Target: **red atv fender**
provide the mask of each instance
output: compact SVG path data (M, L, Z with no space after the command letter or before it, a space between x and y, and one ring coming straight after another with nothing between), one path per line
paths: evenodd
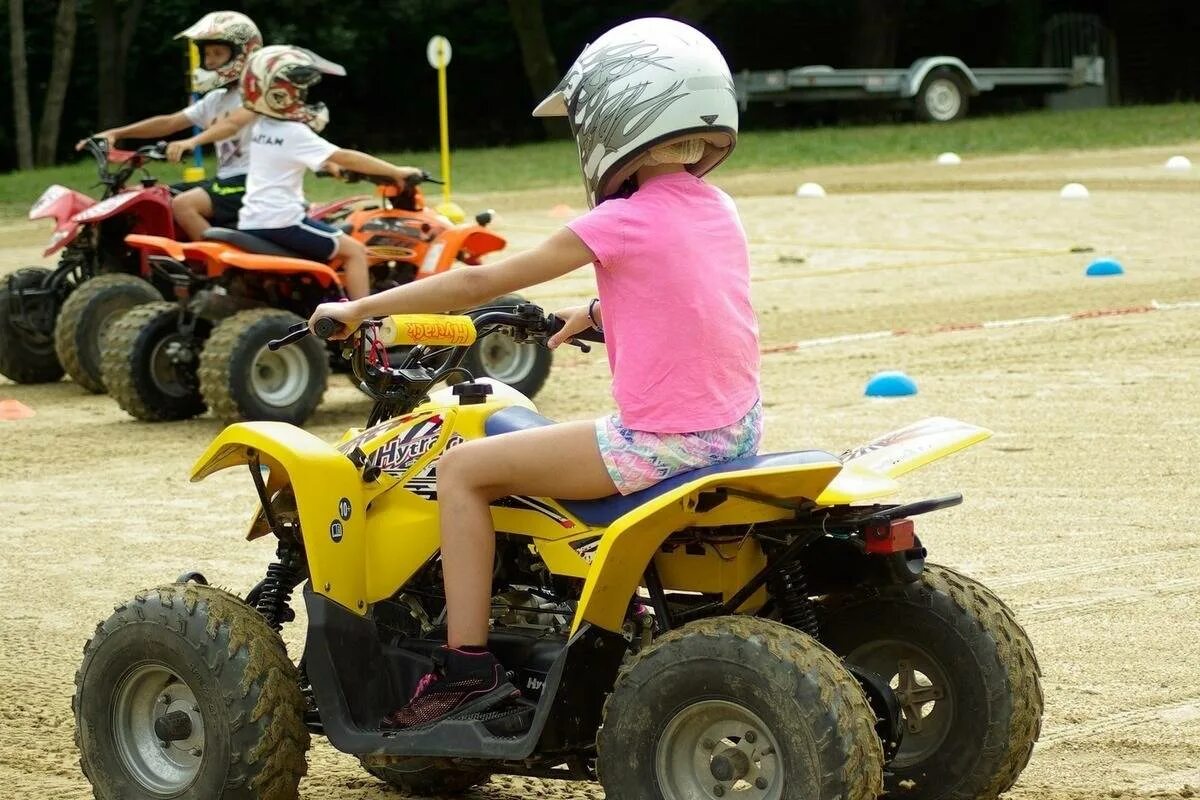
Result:
M417 276L422 277L445 271L450 268L456 259L470 265L480 265L482 255L503 249L507 240L477 224L470 224L452 227L446 230L431 244L422 261Z
M134 234L152 232L156 234L172 237L176 235L169 188L161 183L125 191L95 203L77 213L71 218L71 222L80 225L93 225L116 215L132 215L134 222L130 232Z
M51 218L55 220L55 228L51 236L48 248L43 252L43 256L48 256L70 243L77 235L82 226L73 221L73 217L80 212L96 204L95 200L88 196L64 186L55 184L46 189L30 209L28 218L32 220Z
M317 220L322 220L327 217L362 201L372 199L372 195L357 195L323 204L314 204L310 206L307 216Z

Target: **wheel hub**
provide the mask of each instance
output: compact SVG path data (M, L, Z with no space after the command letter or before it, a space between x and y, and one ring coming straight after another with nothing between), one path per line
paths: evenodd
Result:
M691 800L695 798L728 798L732 800L778 800L782 797L783 775L775 739L763 721L752 711L732 702L720 700L706 700L694 704L680 711L668 724L659 741L656 757L656 769L664 800Z
M165 337L154 346L150 355L150 376L156 387L166 395L177 398L186 397L191 393L194 381L192 377L196 356L190 341L178 332L174 332Z
M251 366L250 379L251 387L256 396L264 402L275 407L287 407L298 401L304 394L311 377L308 363L299 347L285 348L273 352L264 346L256 355Z
M480 343L480 362L484 368L487 376L511 385L517 384L528 375L536 359L536 352L533 345L519 343L506 336L490 336Z
M932 116L938 120L943 121L952 119L958 112L961 106L961 96L958 87L950 81L945 79L938 79L931 84L926 94L928 107Z
M130 776L150 792L174 795L190 786L198 774L204 753L205 739L204 721L194 694L173 670L161 664L151 663L134 667L118 682L111 713L115 749Z

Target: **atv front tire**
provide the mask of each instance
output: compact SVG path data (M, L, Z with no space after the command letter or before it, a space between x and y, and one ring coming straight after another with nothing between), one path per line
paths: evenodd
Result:
M889 797L907 800L992 800L1012 786L1028 761L1039 734L1043 707L1039 668L1030 641L1006 605L982 584L944 567L927 565L918 582L872 589L827 601L821 612L821 639L849 664L869 670L891 683L903 712L904 737L884 779Z
M366 771L400 793L415 797L438 796L448 796L460 794L475 786L487 782L492 774L485 770L457 765L437 759L415 757L400 759L397 763L385 765L373 765L363 762L363 766Z
M199 380L196 373L200 344L209 328L205 320L197 320L193 331L189 333L181 327L180 308L175 303L155 302L130 309L113 324L105 339L101 374L110 394L125 411L135 418L148 421L166 421L186 419L202 414L206 407L199 389Z
M58 381L65 373L55 354L53 338L48 332L41 333L15 325L14 314L17 293L24 289L30 289L42 287L51 270L39 267L26 267L0 278L0 373L17 383L30 384ZM44 317L46 326L51 326L55 309L41 308L39 316ZM54 303L48 297L38 303Z
M883 752L874 728L875 719L860 685L831 652L810 637L774 621L742 616L727 616L696 621L660 637L622 667L606 705L597 743L599 777L609 800L687 800L700 797L874 800L882 791Z
M280 421L302 426L318 405L326 388L330 371L328 350L319 338L310 336L273 352L267 348L268 341L284 337L293 325L305 321L289 311L267 308L239 311L217 325L205 346L200 365L201 390L214 416L223 421L252 420Z
M135 306L162 300L160 293L148 282L134 275L117 273L97 276L84 282L73 291L64 303L55 326L54 345L58 358L73 381L90 393L104 393L105 387L102 372L102 355L105 337L110 327L126 311Z
M97 627L75 678L76 689L72 704L81 766L98 800L159 800L166 798L241 800L292 800L307 767L305 757L309 744L298 672L288 657L284 644L259 613L234 596L214 588L193 584L175 584L138 594Z

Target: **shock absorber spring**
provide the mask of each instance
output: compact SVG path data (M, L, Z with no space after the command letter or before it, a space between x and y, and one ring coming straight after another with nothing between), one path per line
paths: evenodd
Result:
M304 579L304 566L302 557L295 547L281 542L277 550L277 561L268 565L266 577L253 589L247 599L275 631L280 631L284 623L294 618L294 613L289 605L292 591Z
M772 582L772 591L780 612L782 622L815 638L818 638L819 629L813 603L809 595L807 581L802 564L796 559L782 566L779 572Z

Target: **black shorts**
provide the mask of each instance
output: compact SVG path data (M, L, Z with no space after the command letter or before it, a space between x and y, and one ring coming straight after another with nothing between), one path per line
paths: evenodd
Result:
M239 229L244 232L272 242L310 260L322 262L329 262L338 249L338 239L344 232L325 223L305 217L299 224L283 228L261 229Z
M215 178L196 184L208 194L212 207L211 226L235 228L245 192L246 174L225 178Z

